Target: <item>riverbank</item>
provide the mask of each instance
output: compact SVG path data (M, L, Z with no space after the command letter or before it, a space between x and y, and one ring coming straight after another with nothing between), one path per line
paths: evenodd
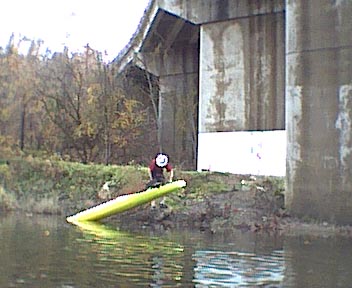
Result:
M177 228L188 228L215 233L232 230L272 233L320 235L326 237L332 236L337 234L352 237L351 227L339 227L325 222L319 223L312 221L299 221L291 217L284 209L284 179L277 177L258 177L247 175L237 175L213 172L193 172L180 170L175 167L175 179L183 179L187 182L187 186L184 190L172 194L166 197L167 208L151 209L150 205L145 205L124 213L110 217L104 221L113 222L120 227L129 226L137 229L146 228L167 230ZM29 157L2 162L0 166L0 210L5 211L23 211L29 214L61 214L63 218L117 196L143 190L148 180L148 175L146 167L132 165L122 166L87 165L62 161L58 159L42 159ZM101 189L106 182L109 186L109 191Z
M313 219L302 220L290 216L284 208L284 179L275 177L257 177L246 175L223 174L207 172L207 174L197 177L204 178L204 185L217 182L225 185L223 190L216 190L203 193L195 197L185 189L182 193L170 195L166 200L168 208L151 209L149 205L111 217L108 221L115 222L117 227L125 227L130 229L134 227L158 230L187 229L194 229L207 232L218 233L239 230L243 232L248 232L287 235L314 237L332 237L337 236L352 237L352 226L339 226L325 222L319 222ZM194 180L194 175L188 182Z

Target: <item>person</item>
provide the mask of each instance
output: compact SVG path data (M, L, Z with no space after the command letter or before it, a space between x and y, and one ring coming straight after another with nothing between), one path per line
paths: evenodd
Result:
M164 171L165 169L169 174L168 182L172 182L173 180L174 173L173 172L173 168L169 162L169 159L167 155L162 153L158 153L152 160L149 165L148 170L148 172L150 180L147 185L147 188L154 187L158 187L163 184L167 182L165 178ZM165 198L163 198L159 205L160 205L161 208L166 208L165 202ZM155 209L155 201L154 199L151 203L151 207Z

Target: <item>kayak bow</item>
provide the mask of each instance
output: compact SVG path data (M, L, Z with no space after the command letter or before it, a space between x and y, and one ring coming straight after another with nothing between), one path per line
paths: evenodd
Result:
M137 206L145 204L155 199L163 196L167 194L181 189L186 186L186 182L183 180L178 180L161 186L157 188L150 188L142 192L120 196L116 198L75 214L66 218L67 222L72 223L83 221L97 221L115 214L123 212L133 208Z

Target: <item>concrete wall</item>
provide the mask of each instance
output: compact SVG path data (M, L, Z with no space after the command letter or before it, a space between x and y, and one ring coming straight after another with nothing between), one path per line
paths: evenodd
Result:
M350 224L352 217L352 65L352 1L307 0L287 0L286 15L286 113L288 139L287 156L287 187L286 204L293 214L300 216L308 216L340 223Z
M169 154L173 163L177 163L188 169L194 169L196 165L197 149L198 111L199 45L199 27L165 11L159 10L156 14L153 27L147 35L145 42L139 52L139 56L142 60L145 69L159 77L159 129L162 151Z
M159 111L161 127L161 142L163 147L163 151L170 154L174 162L181 164L186 168L191 169L195 167L197 152L197 140L195 135L197 135L197 123L198 119L197 115L198 101L198 72L191 73L182 73L161 75L159 79L160 91ZM175 58L178 62L179 67L185 62L179 58ZM198 57L191 58L197 63Z
M285 129L285 59L284 12L277 12L264 15L247 17L224 22L205 24L201 26L200 77L200 117L199 132L235 131L254 130L272 130Z
M163 9L170 12L195 24L214 23L220 21L253 16L281 12L285 10L285 0L156 0L157 5Z
M274 131L255 131L204 133L199 133L198 144L198 171L206 170L245 175L286 176L286 131L282 130L276 130Z
M191 0L193 1L154 1L150 7L151 15L149 31L144 31L144 39L139 51L147 70L158 76L160 81L160 107L161 141L163 150L171 155L176 162L184 164L188 168L196 168L197 159L197 132L205 132L284 129L285 125L284 72L284 7L282 0L270 1L254 1L249 4L247 0L229 1ZM199 122L197 112L199 102L200 107Z
M196 154L193 147L189 150L190 144L196 141L195 130L214 139L218 132L230 133L242 131L287 129L287 186L286 205L293 214L349 224L352 218L352 88L352 1L346 0L153 0L140 34L142 38L126 50L125 62L130 61L136 51L143 54L151 71L160 77L160 104L163 144L167 150L178 162L182 162L182 156L193 161ZM190 118L190 112L197 103L198 86L199 90L199 127L192 127L195 118ZM190 33L194 27L198 28L197 33ZM183 28L182 21L188 23ZM185 112L184 107L192 108Z
M199 132L259 130L285 130L285 31L284 0L258 0L254 1L242 0L231 1L223 0L219 1L211 0L157 0L159 7L200 26L200 34L199 103L200 107L199 118Z

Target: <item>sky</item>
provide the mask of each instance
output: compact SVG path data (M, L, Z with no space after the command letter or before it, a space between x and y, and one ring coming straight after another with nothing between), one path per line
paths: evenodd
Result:
M1 3L0 16L0 46L5 47L7 44L12 33L15 34L16 44L19 38L27 37L32 40L36 40L40 39L44 41L43 48L48 48L53 52L61 52L66 45L71 52L83 51L83 47L88 43L91 48L107 54L104 58L107 61L112 61L128 42L135 31L147 5L150 0L38 0L6 0ZM25 49L25 44L20 44Z

